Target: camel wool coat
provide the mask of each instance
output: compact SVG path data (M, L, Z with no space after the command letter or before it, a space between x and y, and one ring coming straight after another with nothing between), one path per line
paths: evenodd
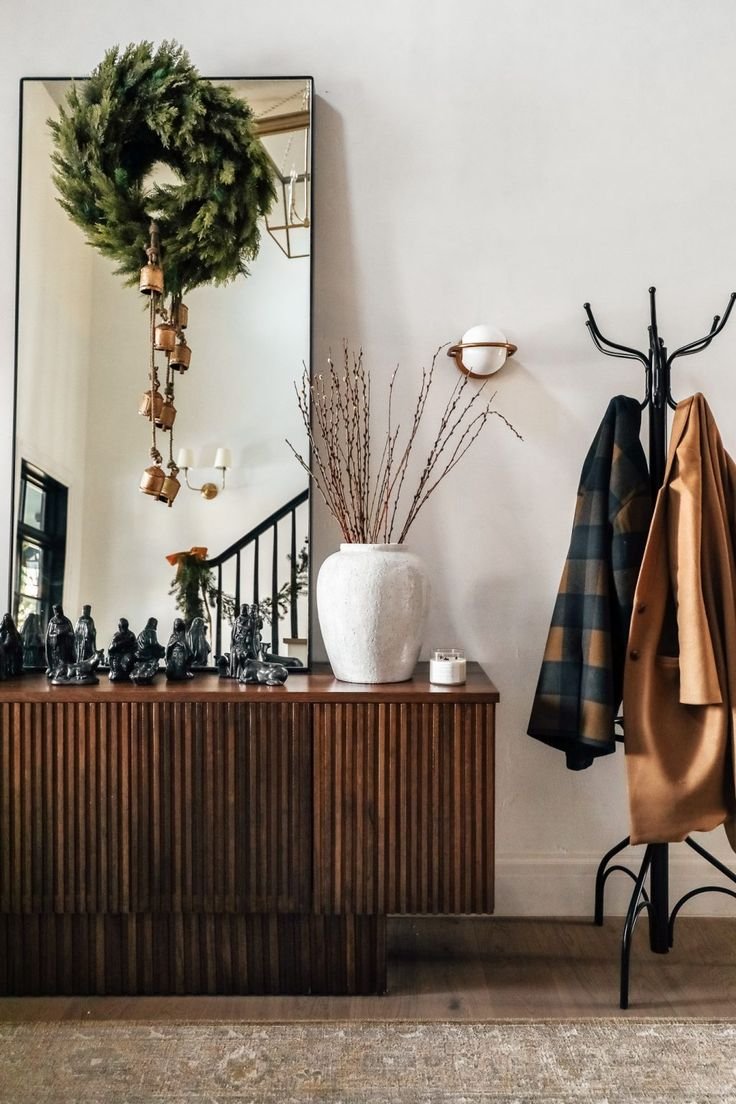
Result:
M735 851L734 722L736 718L736 465L725 450L708 404L700 393L679 403L674 417L665 480L659 493L637 584L624 676L624 739L630 806L632 843L682 841L691 831L710 830L723 823Z

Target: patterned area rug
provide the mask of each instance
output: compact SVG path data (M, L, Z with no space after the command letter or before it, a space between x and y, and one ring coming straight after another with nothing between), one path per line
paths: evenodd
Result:
M4 1104L211 1104L302 1104L316 1100L328 1104L529 1104L543 1101L548 1104L720 1104L736 1102L736 1023L613 1019L609 1020L486 1023L438 1023L152 1024L125 1022L76 1023L67 1022L0 1025L0 1101Z

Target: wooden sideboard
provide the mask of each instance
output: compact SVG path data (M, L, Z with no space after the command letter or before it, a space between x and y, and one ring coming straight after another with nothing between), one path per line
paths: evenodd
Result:
M373 993L386 990L385 922L387 914L489 914L493 908L494 808L494 715L498 692L479 669L471 668L466 686L432 687L422 670L408 683L365 686L337 682L326 670L290 678L283 688L249 687L205 674L186 684L161 682L149 688L103 682L93 687L51 687L42 675L0 684L0 994Z

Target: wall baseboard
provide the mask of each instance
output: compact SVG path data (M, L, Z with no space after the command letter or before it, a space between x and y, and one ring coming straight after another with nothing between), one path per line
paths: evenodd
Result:
M496 857L496 916L593 916L595 874L601 855L580 853L576 855L524 854L504 853ZM681 895L701 885L729 885L728 880L683 844L673 844L670 851L670 900L673 904ZM685 906L682 915L719 916L736 916L736 900L719 892L697 897ZM624 875L615 873L608 879L606 887L606 915L623 915L627 908L633 886L632 881ZM636 847L623 852L616 860L637 871L644 852L643 847ZM727 855L720 846L716 856L736 871L736 855Z

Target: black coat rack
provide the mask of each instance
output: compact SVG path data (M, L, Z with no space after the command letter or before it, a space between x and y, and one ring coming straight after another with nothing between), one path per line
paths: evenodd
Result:
M598 866L595 883L595 924L603 925L605 887L608 877L615 872L624 873L635 882L622 931L620 981L620 1008L627 1009L629 1002L630 954L634 928L642 911L648 912L650 950L665 955L673 945L675 921L682 907L693 898L707 892L720 892L736 898L736 891L723 886L707 885L691 890L679 899L671 910L669 906L669 845L665 843L647 844L638 873L623 865L611 861L631 843L628 836L606 853ZM640 406L649 409L649 468L653 500L664 482L667 454L667 408L677 408L671 392L671 368L676 359L703 351L725 327L736 300L736 292L732 293L723 315L714 317L710 331L703 337L682 346L669 355L658 329L655 287L649 289L650 302L649 353L610 341L600 331L589 303L584 304L588 329L597 348L605 355L639 361L645 369L645 396ZM723 875L736 884L736 874L688 836L684 842Z

